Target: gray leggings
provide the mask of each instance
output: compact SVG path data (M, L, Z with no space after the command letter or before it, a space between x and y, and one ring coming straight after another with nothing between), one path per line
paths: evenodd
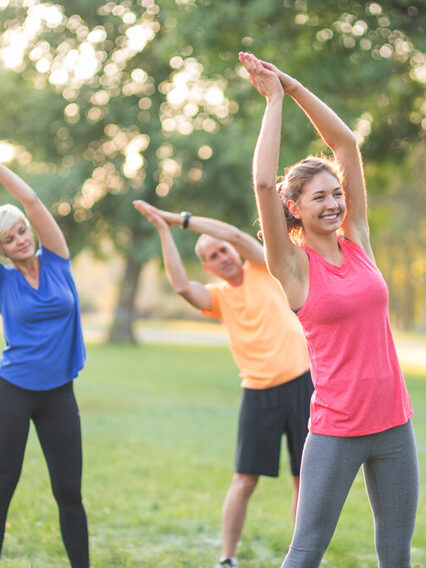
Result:
M411 568L411 541L414 529L419 487L417 456L413 428L410 422L372 435L346 438L308 434L302 460L301 483L295 530L290 548L281 568L318 568L335 530L342 508L359 468L363 466L364 478L375 522L375 542L380 568Z

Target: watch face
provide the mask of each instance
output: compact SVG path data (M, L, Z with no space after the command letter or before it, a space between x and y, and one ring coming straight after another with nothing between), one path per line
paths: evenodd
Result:
M183 221L182 226L183 228L187 228L188 226L189 220L191 216L191 213L187 211L183 211L181 214L182 218L183 216Z

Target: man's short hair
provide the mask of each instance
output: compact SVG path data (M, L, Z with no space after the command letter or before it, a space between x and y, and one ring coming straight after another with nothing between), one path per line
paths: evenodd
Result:
M203 241L204 239L209 236L205 234L201 234L198 239L195 246L195 252L198 258L204 263L205 259L202 248L203 248Z

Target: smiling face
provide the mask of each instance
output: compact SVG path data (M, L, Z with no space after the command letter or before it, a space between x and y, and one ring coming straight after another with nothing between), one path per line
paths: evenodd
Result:
M328 234L338 229L341 225L346 213L346 206L344 194L339 181L336 177L327 170L324 170L314 176L304 185L303 190L297 201L288 201L287 205L294 218L301 219L305 234L312 232L318 234Z
M35 253L35 241L32 232L30 228L23 219L20 219L12 226L10 230L5 233L1 239L0 244L3 254L9 258L13 262L20 262L30 259Z
M202 265L206 271L225 280L235 280L242 276L243 271L243 267L241 259L238 253L232 245L225 241L220 240L203 234L203 238L200 244L200 248L203 258Z

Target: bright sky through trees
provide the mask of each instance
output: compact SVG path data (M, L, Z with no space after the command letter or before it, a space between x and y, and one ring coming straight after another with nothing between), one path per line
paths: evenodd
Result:
M255 215L251 187L251 158L264 103L251 86L237 56L239 50L250 50L294 75L335 108L354 131L365 157L373 239L383 239L379 258L400 305L395 308L401 314L421 314L423 304L418 293L423 285L421 198L423 194L421 169L422 141L426 128L424 88L426 77L424 0L380 0L374 1L336 0L251 0L247 3L228 0L61 0L0 0L0 92L4 104L0 110L0 157L25 176L36 176L47 203L72 241L73 254L88 246L98 254L105 250L105 244L125 257L133 277L124 276L123 282L136 281L141 265L158 250L157 237L132 214L131 199L143 198L162 208L197 210L251 230ZM281 169L308 154L325 150L309 123L286 96ZM410 232L415 226L417 247L413 250ZM394 240L396 232L407 240L401 246Z

